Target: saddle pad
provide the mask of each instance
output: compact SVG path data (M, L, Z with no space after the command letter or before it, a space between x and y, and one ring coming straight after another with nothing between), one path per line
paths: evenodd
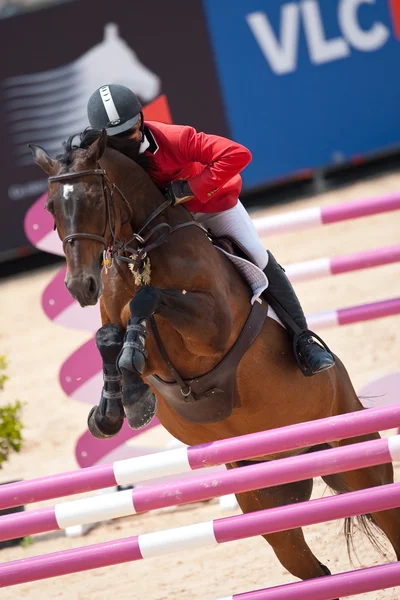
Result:
M243 278L249 285L252 291L251 305L253 305L255 301L257 301L268 286L268 280L264 272L257 266L253 263L243 258L230 254L218 246L214 246L220 251L232 262ZM282 326L284 326L273 309L269 305L267 315L267 316L275 320Z

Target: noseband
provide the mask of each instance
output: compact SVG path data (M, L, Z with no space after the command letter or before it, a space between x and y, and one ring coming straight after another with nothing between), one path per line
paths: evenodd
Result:
M131 264L134 271L140 271L143 262L150 251L164 243L171 233L186 226L194 225L206 232L206 230L192 218L192 220L172 227L166 223L155 225L147 234L143 235L145 229L173 203L168 199L151 213L137 233L133 233L132 238L124 244L116 239L115 224L115 212L114 216L114 227L112 223L111 213L115 208L113 202L113 195L115 189L127 206L131 217L132 209L124 194L116 184L110 181L104 169L96 168L62 174L48 177L49 183L81 178L95 175L103 178L103 192L106 209L106 221L103 236L89 233L75 233L67 235L63 240L63 249L65 254L65 248L68 243L72 244L77 239L90 239L101 243L112 258ZM164 231L152 243L147 244L150 237L164 229ZM111 244L107 244L106 234L108 226L111 234ZM129 252L133 258L122 257L120 252ZM134 249L128 245L135 241L138 247Z

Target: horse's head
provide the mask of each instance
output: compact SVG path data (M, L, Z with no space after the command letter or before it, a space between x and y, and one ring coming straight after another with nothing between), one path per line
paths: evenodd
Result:
M62 241L67 263L66 285L70 293L83 306L96 304L102 289L101 278L101 268L104 250L112 246L121 225L121 211L116 209L113 199L113 187L108 181L104 172L98 164L106 148L107 136L105 131L87 148L69 148L63 156L53 159L39 146L30 145L36 163L49 175L49 192L45 207L53 215L58 235Z

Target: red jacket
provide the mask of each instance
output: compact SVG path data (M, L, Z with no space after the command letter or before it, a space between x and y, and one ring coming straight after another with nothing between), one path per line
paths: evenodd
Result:
M239 174L252 159L250 151L240 144L219 136L200 133L190 126L173 125L150 121L145 123L145 133L150 145L145 151L145 155L148 160L148 170L152 179L161 189L165 189L172 180L186 179L196 197L185 204L191 212L220 212L231 208L237 204L242 185L242 180Z

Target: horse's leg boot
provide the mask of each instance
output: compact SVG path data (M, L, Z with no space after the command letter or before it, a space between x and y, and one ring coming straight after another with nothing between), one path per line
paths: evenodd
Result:
M104 384L99 405L92 408L88 417L88 426L89 430L93 436L100 439L115 436L122 428L124 417L124 411L122 405L121 374L117 370L116 362L123 345L123 332L121 328L112 324L106 324L96 332L96 344L103 361L103 378Z
M123 394L122 403L129 426L134 429L139 429L149 424L156 412L157 406L157 401L155 396L148 385L144 383L141 377L144 370L147 353L145 349L145 342L148 335L146 325L146 321L142 318L131 318L128 322L127 330L122 350L118 359L118 366L123 378Z
M123 407L129 426L133 429L140 429L149 424L156 414L157 408L157 401L156 397L148 385L141 380L138 376L131 372L121 368L123 379Z

